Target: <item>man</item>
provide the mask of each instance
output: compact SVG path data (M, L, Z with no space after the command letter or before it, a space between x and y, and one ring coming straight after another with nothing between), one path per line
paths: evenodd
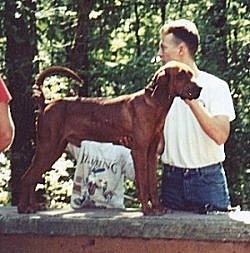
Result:
M10 94L4 82L0 76L0 152L6 151L10 146L12 143L14 136L14 126L11 115L9 105L10 100L12 99Z
M223 211L228 209L230 205L230 201L225 172L222 163L225 159L224 144L228 138L230 130L230 122L235 118L235 114L229 88L227 83L215 76L199 70L195 62L195 54L198 48L199 42L199 35L195 24L187 20L175 20L163 25L160 31L161 40L159 46L158 56L164 64L171 60L176 60L184 63L188 65L193 69L197 83L202 89L200 96L197 100L183 100L176 98L166 118L164 130L165 147L161 157L164 167L162 182L162 191L161 196L163 204L171 209L180 210L201 211L218 210Z

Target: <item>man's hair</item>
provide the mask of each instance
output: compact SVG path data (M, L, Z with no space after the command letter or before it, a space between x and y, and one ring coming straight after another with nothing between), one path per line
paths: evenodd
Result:
M198 30L195 24L192 22L188 20L182 19L178 19L180 20L170 21L168 22L161 27L160 32L161 35L166 35L172 33L176 40L178 44L182 41L186 44L192 57L194 57L199 45L199 35Z

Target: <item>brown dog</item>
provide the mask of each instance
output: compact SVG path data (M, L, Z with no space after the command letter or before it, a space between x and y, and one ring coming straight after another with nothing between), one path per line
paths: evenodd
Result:
M68 98L57 100L45 106L43 95L38 101L40 108L40 113L38 118L37 133L37 144L35 154L30 166L22 178L21 183L21 193L18 208L18 213L27 213L39 210L39 206L35 200L35 186L45 172L50 169L53 164L62 154L67 144L70 143L80 146L81 140L92 140L102 142L125 143L130 148L135 168L135 180L138 198L142 206L142 210L145 215L156 215L164 212L164 208L161 205L158 197L157 188L156 170L157 162L157 148L162 136L163 128L166 116L175 97L179 96L184 99L193 99L198 98L201 90L192 79L193 75L191 69L187 66L178 62L172 61L160 68L155 74L153 79L145 89L129 95L125 95L110 99L106 98L88 98L84 97ZM36 83L37 88L41 89L45 77L57 73L64 73L80 81L80 78L72 71L66 68L58 67L51 67L40 74Z

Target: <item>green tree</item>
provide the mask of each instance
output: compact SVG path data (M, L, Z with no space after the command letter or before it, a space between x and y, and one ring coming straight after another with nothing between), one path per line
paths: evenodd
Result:
M121 94L133 92L144 87L158 66L154 61L158 46L159 28L167 19L186 18L195 21L200 32L201 40L201 45L197 60L199 67L224 79L229 83L234 101L237 117L232 123L231 135L226 145L227 158L225 164L229 180L229 187L234 204L239 204L250 209L250 168L249 99L250 93L249 56L250 26L249 5L247 0L203 0L199 1L189 0L151 0L126 0L78 1L74 0L36 1L36 7L33 1L6 1L0 4L0 14L4 21L0 20L0 38L0 66L7 74L9 86L14 95L12 108L17 126L17 138L12 149L12 171L17 171L21 174L28 163L32 154L33 140L33 127L23 127L33 125L32 112L33 108L29 98L30 90L33 80L33 73L37 73L50 65L62 65L71 67L79 73L85 81L85 86L77 87L68 81L64 83L64 88L60 94L68 94L72 88L80 89L80 94L92 96L115 96ZM13 53L14 47L18 52ZM2 58L5 53L6 61ZM4 29L6 37L2 33Z
M31 100L30 88L33 82L33 76L36 66L32 61L37 53L36 49L35 22L35 6L33 1L22 1L9 0L5 1L4 18L4 29L6 37L6 74L10 91L13 97L11 107L16 130L14 142L11 149L11 178L12 204L17 204L20 184L20 178L30 163L33 152L33 147L32 143L34 139L34 123L33 108Z

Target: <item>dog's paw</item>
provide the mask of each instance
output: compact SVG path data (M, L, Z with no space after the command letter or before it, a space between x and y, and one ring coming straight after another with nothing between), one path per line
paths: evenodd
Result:
M37 210L36 209L31 207L32 206L22 206L18 205L17 210L19 214L26 214L35 213Z
M39 203L37 203L36 206L36 211L44 211L48 210L48 207L47 203L43 202Z
M46 203L36 203L32 205L23 205L19 204L17 207L17 209L18 213L23 214L27 214L36 213L38 211L44 211L48 209Z
M172 213L173 211L170 209L163 206L158 206L160 207L149 208L143 209L143 214L146 216L159 216Z
M173 210L170 209L165 207L160 207L158 208L154 208L154 215L159 216L167 214L173 213Z

